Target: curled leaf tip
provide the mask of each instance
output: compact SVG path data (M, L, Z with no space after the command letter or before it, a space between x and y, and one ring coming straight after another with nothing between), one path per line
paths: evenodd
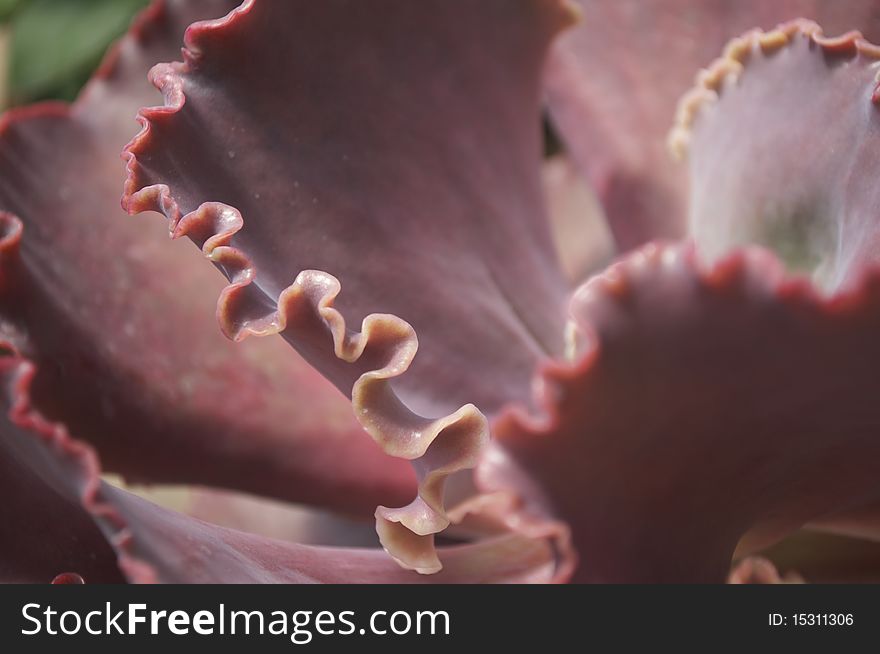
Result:
M385 549L406 567L428 575L442 569L433 546L433 535L450 525L443 506L444 479L458 471L474 466L490 435L486 419L474 405L465 405L451 415L433 421L414 414L396 395L390 381L406 372L419 349L415 331L408 323L390 314L370 314L363 320L360 332L350 332L341 313L333 306L342 286L332 274L315 270L302 270L292 284L282 290L274 307L263 296L252 293L257 274L249 257L240 249L229 245L233 235L245 226L239 211L221 203L204 203L195 211L183 216L167 188L155 188L139 197L152 199L150 207L177 221L172 233L175 238L188 237L201 245L204 256L225 272L230 281L218 298L217 313L223 333L237 342L249 336L282 335L294 344L306 343L313 349L326 337L339 361L364 369L349 389L354 413L359 422L387 454L412 461L420 481L417 499L409 506L398 509L379 508L376 513L378 534Z

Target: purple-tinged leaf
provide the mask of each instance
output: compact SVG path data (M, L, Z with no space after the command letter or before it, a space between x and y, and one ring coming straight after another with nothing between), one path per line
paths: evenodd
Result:
M97 460L90 447L72 440L65 429L42 419L30 407L29 386L35 370L33 364L20 357L8 343L3 343L0 359L0 487L4 500L0 506L3 536L0 540L0 583L53 583L61 574L79 575L90 583L117 583L125 581L116 563L116 555L87 510L99 503L92 490L97 482ZM6 243L8 234L0 245Z
M650 245L595 277L577 291L572 304L574 364L549 364L540 379L545 412L534 417L511 411L494 425L501 445L541 491L536 502L524 486L523 498L569 524L581 564L574 579L598 581L723 581L736 545L746 536L752 550L774 542L805 524L846 509L878 502L880 465L880 408L877 403L879 352L876 335L880 329L880 280L875 270L847 292L823 299L806 280L787 277L778 260L764 250L742 250L708 267L697 260L692 248ZM500 485L498 491L516 492L516 484Z
M154 67L150 77L165 94L165 106L142 111L144 129L128 148L129 174L124 202L129 211L162 210L170 220L173 236L189 236L231 281L218 303L222 329L233 338L278 332L352 399L358 419L388 453L413 461L420 480L418 499L403 510L378 509L378 528L383 544L407 566L428 573L441 566L433 552L433 535L449 524L442 501L445 478L475 464L488 436L485 418L470 401L492 414L508 401L528 400L532 369L538 360L561 352L566 283L555 258L540 190L539 77L547 44L572 17L559 0L422 1L382 0L369 5L349 0L246 3L224 19L192 26L187 32L185 62ZM360 323L361 333L350 333L346 325ZM413 412L443 417L427 420Z
M123 581L120 570L131 583L467 583L544 582L551 579L556 564L549 544L512 535L488 539L477 544L440 548L438 554L445 567L441 573L426 577L402 569L383 550L305 546L225 529L165 509L101 481L99 460L90 446L72 438L65 427L42 416L31 404L30 387L37 368L4 342L0 365L1 404L0 434L0 488L11 501L4 502L0 514L7 537L0 540L0 578L3 582L102 583ZM24 495L32 502L20 501Z
M156 3L113 50L75 105L48 104L12 111L0 122L0 208L15 212L25 226L21 244L6 253L6 275L0 295L1 331L39 365L33 400L45 414L70 426L99 450L108 468L135 480L224 486L370 516L378 502L403 502L413 494L416 481L408 465L383 455L353 417L348 400L284 345L265 338L236 346L223 337L213 316L214 295L222 289L222 282L181 244L171 244L160 222L134 221L119 208L119 189L125 170L119 154L135 128L135 112L156 94L145 75L154 62L177 55L185 27L198 18L223 15L235 3L221 0ZM15 218L5 216L4 226L17 225Z

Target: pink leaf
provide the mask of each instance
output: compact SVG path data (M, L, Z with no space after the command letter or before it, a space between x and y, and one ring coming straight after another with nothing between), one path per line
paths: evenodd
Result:
M875 172L880 166L880 110L874 96L877 86L876 67L880 51L855 33L827 39L816 24L798 20L767 33L753 32L731 42L724 56L709 67L696 87L681 102L677 125L670 138L673 144L688 151L692 185L690 214L691 232L704 255L714 259L743 244L760 244L776 250L790 268L809 276L827 292L860 283L865 268L880 261L877 252L880 236Z
M730 36L758 26L767 27L799 15L819 20L834 34L855 26L872 38L880 38L880 21L874 0L733 0L658 0L648 3L637 0L575 0L583 11L583 22L555 44L548 70L547 85L551 114L566 144L601 196L619 247L626 250L656 237L679 237L685 232L687 186L684 171L671 165L665 149L665 137L673 119L677 100L692 84L696 71L717 56Z

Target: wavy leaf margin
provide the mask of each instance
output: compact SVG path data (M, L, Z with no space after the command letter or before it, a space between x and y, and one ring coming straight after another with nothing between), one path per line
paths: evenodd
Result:
M771 54L789 45L796 36L803 35L829 55L854 57L860 54L872 60L880 60L880 47L866 40L860 31L850 31L835 37L826 37L820 25L813 21L805 19L796 19L781 24L767 32L756 28L728 42L721 57L717 58L706 68L697 73L693 88L684 94L678 104L673 126L668 135L667 147L673 159L679 161L686 159L691 137L691 128L704 107L719 100L725 83L736 83L747 69L748 61L753 51L758 47L763 54ZM874 81L876 86L872 95L872 103L880 106L880 71Z
M230 282L218 298L217 315L223 333L233 340L283 333L292 341L296 334L315 340L315 333L332 343L334 355L343 362L356 363L369 349L369 359L382 364L361 374L351 389L352 406L358 421L387 454L412 461L419 480L418 495L409 506L393 509L381 506L376 509L377 531L384 549L404 567L426 575L443 569L434 547L434 537L452 522L444 504L444 484L451 474L476 466L489 441L489 425L484 415L471 403L439 419L426 419L410 411L394 393L391 381L406 372L418 349L418 339L410 324L391 314L372 314L363 319L360 332L348 331L343 315L332 305L341 288L339 281L326 271L302 270L268 310L255 313L247 294L257 272L249 255L229 243L245 222L238 209L218 202L206 202L184 216L169 185L142 183L138 155L152 137L151 124L172 119L186 103L183 77L198 67L202 55L196 43L207 36L214 38L237 26L238 19L249 11L255 0L248 0L223 18L195 23L186 31L182 62L155 65L149 75L150 81L163 93L164 105L142 108L137 117L142 129L123 150L127 173L121 206L130 214L154 210L167 216L171 238L189 237L200 246L204 255L225 273Z
M55 453L59 460L70 465L79 474L75 482L79 488L79 501L84 510L94 519L117 554L119 568L133 583L156 583L157 577L152 565L135 555L133 536L124 518L110 501L103 495L100 463L96 451L89 445L72 437L64 425L47 419L33 404L30 391L39 367L22 353L18 345L5 333L0 336L0 378L9 407L7 418L11 423ZM17 216L7 212L0 212L0 288L7 289L13 281L10 277L15 274L11 269L18 258L23 232L23 224Z

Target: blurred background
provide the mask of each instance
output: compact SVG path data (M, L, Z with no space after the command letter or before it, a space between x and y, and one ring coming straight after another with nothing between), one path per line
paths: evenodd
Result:
M72 100L100 62L103 54L109 44L124 33L134 15L148 4L148 0L0 0L0 110L36 101L49 99Z

